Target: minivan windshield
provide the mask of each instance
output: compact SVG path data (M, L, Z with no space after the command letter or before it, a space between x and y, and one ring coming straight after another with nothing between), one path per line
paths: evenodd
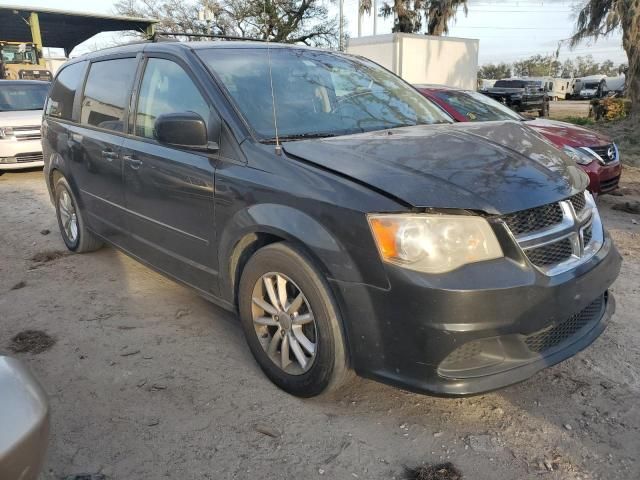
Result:
M49 87L48 83L29 84L21 83L20 84L4 83L0 82L0 111L13 111L42 110L43 108Z
M279 135L282 139L332 136L423 124L448 123L452 121L444 112L399 78L372 62L359 58L315 50L274 47L272 48L216 48L197 50L198 54L224 86L248 123L263 140L273 140L275 136L274 111ZM273 84L273 93L271 88L270 71Z

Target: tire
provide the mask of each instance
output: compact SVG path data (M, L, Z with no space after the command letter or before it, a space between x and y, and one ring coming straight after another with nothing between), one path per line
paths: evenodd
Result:
M299 397L310 397L338 389L350 375L347 363L347 354L338 311L330 291L322 276L305 255L286 243L275 243L258 250L249 260L242 274L239 287L238 304L241 322L249 348L262 370L271 381L286 392ZM271 282L276 301L271 303L267 282ZM284 303L290 305L290 311L282 307L282 290L287 298ZM305 368L299 360L300 351L308 362ZM299 299L300 292L304 298L296 304L294 298ZM283 368L285 356L291 362ZM313 355L307 348L313 344ZM304 318L305 323L310 317L312 322L301 324ZM305 336L306 342L300 336L300 331ZM265 306L276 312L269 312ZM259 306L254 299L261 301ZM266 320L270 325L262 324ZM280 307L275 309L273 303Z
M56 214L61 235L65 244L69 250L78 253L83 253L95 251L102 247L103 243L100 239L87 229L85 219L82 212L78 207L78 203L67 181L64 177L60 177L55 180L54 189L54 195ZM72 227L75 222L75 228Z

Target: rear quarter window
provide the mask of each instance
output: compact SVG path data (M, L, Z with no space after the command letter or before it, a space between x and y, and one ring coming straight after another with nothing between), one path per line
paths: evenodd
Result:
M125 114L126 106L132 86L136 71L138 62L137 58L122 58L118 59L99 61L92 64L90 68L85 87L81 108L81 123L119 132L124 132Z
M86 62L80 62L63 67L53 83L45 109L45 114L49 116L68 120L72 120L72 116L75 96L77 90L80 86L84 77L86 66Z

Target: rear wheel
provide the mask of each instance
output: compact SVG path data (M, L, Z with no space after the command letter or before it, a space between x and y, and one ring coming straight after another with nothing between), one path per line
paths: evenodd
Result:
M259 365L272 382L287 392L300 397L310 397L338 387L348 376L345 345L337 309L325 281L306 256L284 243L276 243L260 249L247 263L241 278L238 301L241 321L248 344Z
M60 176L56 180L54 186L54 194L56 213L60 231L64 242L68 249L77 253L81 253L90 252L99 249L103 245L102 241L86 228L86 223L81 211L78 207L78 203L68 183L65 178Z

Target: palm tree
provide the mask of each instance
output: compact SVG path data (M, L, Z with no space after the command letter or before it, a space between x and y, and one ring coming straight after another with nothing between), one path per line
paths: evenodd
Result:
M571 40L572 47L582 40L589 37L597 38L601 36L606 36L618 29L622 29L623 39L623 46L628 58L628 68L626 76L627 87L631 102L631 116L640 117L640 0L589 0L579 13L575 32Z
M456 15L459 7L463 7L465 15L468 13L467 0L393 0L393 3L385 2L381 9L382 16L386 18L393 15L394 19L393 32L416 33L422 30L424 20L426 27L426 33L430 35L442 35L448 33L448 24ZM372 4L371 0L360 0L360 10L364 13L370 13Z
M440 36L449 32L448 25L449 21L455 18L459 7L462 6L465 16L468 14L468 9L466 0L443 0L435 1L433 0L428 3L429 7L426 13L427 21L427 33L430 35L435 35Z

